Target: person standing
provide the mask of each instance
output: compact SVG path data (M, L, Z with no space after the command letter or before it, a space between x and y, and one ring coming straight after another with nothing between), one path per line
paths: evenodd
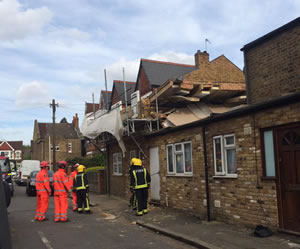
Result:
M49 167L49 163L46 161L41 161L40 166L41 170L37 173L36 178L36 183L37 201L36 214L34 219L38 221L43 221L47 220L46 215L46 213L48 209L49 201L49 197L51 194L50 182L48 173Z
M58 164L59 170L53 175L54 195L54 202L55 206L54 221L56 222L60 222L58 221L64 222L68 221L67 217L68 203L68 193L70 192L70 188L69 179L67 175L65 170L67 166L67 162L65 161L60 161Z
M83 213L83 211L84 209L85 213L91 213L89 203L88 195L89 189L87 177L85 173L84 172L85 166L83 165L79 165L77 169L78 173L76 176L74 180L74 188L76 189L77 199L78 209L78 213Z
M148 207L148 189L150 185L151 179L150 175L146 168L142 167L142 162L141 160L137 158L133 158L133 163L134 165L130 173L130 185L134 190L136 195L137 205L137 215L140 216L144 214L147 214L149 210Z
M75 180L77 173L78 175L78 173L77 169L79 165L78 163L73 166L73 170L70 177L70 184L72 191L72 207L73 211L77 211L78 206L77 203L77 196L76 191L74 187L74 178Z

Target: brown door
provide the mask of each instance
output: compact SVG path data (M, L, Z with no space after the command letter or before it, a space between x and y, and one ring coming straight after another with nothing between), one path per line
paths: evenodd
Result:
M279 172L279 184L281 200L281 225L283 229L298 232L300 232L300 126L279 129L277 134L278 140Z

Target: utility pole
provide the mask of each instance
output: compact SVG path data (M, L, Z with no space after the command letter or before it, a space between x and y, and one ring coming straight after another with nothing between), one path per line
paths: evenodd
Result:
M53 99L52 102L52 104L50 104L50 108L52 108L53 113L52 117L53 121L53 130L52 139L53 155L53 170L56 170L56 140L55 123L55 117L56 107L58 107L58 103L55 103L55 99Z

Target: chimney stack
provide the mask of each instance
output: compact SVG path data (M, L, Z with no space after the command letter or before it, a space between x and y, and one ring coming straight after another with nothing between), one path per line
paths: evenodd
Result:
M79 129L79 118L77 113L76 112L74 117L73 115L72 125L73 123L74 128Z
M209 54L205 51L201 52L199 49L195 55L195 66L198 68L202 67L206 67L208 65L209 61Z

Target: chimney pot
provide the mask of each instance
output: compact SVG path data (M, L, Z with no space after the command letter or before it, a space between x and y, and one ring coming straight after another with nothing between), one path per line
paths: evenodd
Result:
M197 53L195 55L195 66L199 68L202 67L206 67L208 65L209 61L209 54L205 51L201 52L200 50L197 50Z

